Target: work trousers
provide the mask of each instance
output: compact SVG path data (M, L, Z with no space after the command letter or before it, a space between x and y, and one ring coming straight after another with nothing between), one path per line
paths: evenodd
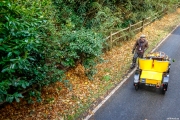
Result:
M136 64L137 58L143 58L143 53L139 53L135 52L132 60L132 65L135 66Z

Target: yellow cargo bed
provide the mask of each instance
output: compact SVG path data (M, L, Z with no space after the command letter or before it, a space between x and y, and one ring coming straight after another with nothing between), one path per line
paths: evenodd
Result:
M157 85L161 84L163 77L163 72L166 72L168 70L169 62L170 61L161 61L150 59L143 59L139 58L139 67L142 71L140 78L140 82L148 84L157 84L155 85L159 84Z
M144 83L149 84L161 84L162 79L163 75L163 73L150 71L142 71L142 72L140 77L141 83L143 79L144 81Z
M134 75L134 82L135 90L138 90L141 84L145 84L145 86L150 86L158 88L160 88L163 94L167 91L169 78L170 65L170 60L168 56L163 52L155 52L147 55L143 58L139 58L138 61L138 66Z

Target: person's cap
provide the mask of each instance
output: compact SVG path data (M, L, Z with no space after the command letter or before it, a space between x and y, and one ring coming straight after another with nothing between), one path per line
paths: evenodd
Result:
M146 37L143 33L140 37L141 38L145 38Z

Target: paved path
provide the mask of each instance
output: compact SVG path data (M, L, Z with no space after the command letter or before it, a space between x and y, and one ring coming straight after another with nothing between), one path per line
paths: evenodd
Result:
M152 88L146 87L137 91L135 91L133 84L133 75L110 97L96 113L88 120L180 120L180 26L172 32L169 37L167 37L165 41L158 47L156 51L162 51L166 53L170 58L175 59L174 63L172 62L170 74L170 79L169 83L168 90L165 95L160 94L157 90Z

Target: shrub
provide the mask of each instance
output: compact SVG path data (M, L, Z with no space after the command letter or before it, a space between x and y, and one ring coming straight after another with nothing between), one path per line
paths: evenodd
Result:
M39 87L46 85L61 79L57 77L57 75L61 77L63 76L63 71L58 70L51 66L46 66L45 51L46 45L42 39L44 34L43 28L44 24L48 24L46 20L42 19L42 15L40 11L36 7L29 4L28 8L26 8L27 4L23 6L23 2L21 3L14 3L10 1L2 1L0 4L1 15L0 24L0 55L1 53L0 62L0 102L11 102L15 99L18 103L20 98L24 97L22 94L25 89L30 88L34 86ZM58 78L53 78L54 75ZM33 10L35 14L32 14Z
M73 67L75 66L77 62L79 62L85 66L86 72L90 79L94 74L96 72L93 72L96 65L101 57L100 56L102 53L102 47L104 40L102 35L92 32L94 31L82 29L81 30L70 32L71 31L67 31L63 34L62 35L60 43L60 50L61 54L60 59L62 65L66 67Z

